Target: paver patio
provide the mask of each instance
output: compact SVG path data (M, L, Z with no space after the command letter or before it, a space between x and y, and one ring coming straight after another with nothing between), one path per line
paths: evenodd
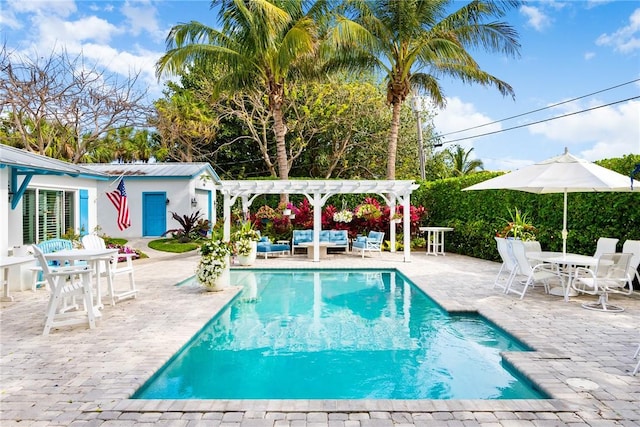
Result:
M47 336L41 336L47 292L14 292L15 302L1 302L0 422L1 426L182 426L263 427L333 426L340 427L433 426L640 426L640 375L630 376L635 363L632 356L640 340L640 296L612 296L613 300L627 310L618 314L594 312L583 309L579 303L595 298L591 296L573 297L568 304L559 297L546 295L536 289L522 301L491 288L500 264L452 254L437 258L414 252L410 263L402 263L402 253L360 258L358 254L336 255L317 264L302 255L257 260L255 267L301 268L350 267L397 268L448 310L476 310L535 349L535 352L507 353L506 359L553 397L548 400L458 401L406 401L384 400L210 401L206 400L150 401L128 399L130 395L236 294L237 287L217 293L205 292L194 286L174 286L194 273L197 255L159 254L149 250L151 258L135 262L139 298L105 307L97 328L91 331L82 326L57 329Z

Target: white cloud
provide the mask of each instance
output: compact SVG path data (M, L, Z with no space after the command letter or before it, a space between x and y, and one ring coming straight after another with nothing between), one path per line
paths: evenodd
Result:
M62 17L66 17L77 11L76 4L74 0L8 0L4 2L8 11L12 11L17 14L28 13L34 13L40 15L49 16L54 15Z
M132 35L137 36L144 32L148 33L155 36L159 31L159 27L157 19L157 9L151 5L138 2L135 3L127 1L120 10L125 17L125 24Z
M603 34L598 37L596 41L596 45L603 46L612 46L615 51L622 53L630 53L636 50L640 49L640 8L634 11L629 18L629 25L625 26L610 34Z
M630 101L625 103L601 108L584 113L574 115L528 127L531 134L543 136L552 141L561 142L566 145L585 146L590 148L583 148L579 155L589 160L597 160L605 158L616 157L631 153L640 153L640 101ZM582 105L575 103L563 105L561 109L556 109L562 114L586 109L603 104L593 100L589 105Z
M584 59L588 61L594 58L597 55L593 52L586 52L584 55Z
M108 43L114 35L122 31L107 21L92 15L75 21L65 21L57 18L45 17L41 16L33 19L33 23L37 28L37 44L43 47L52 47L55 45L64 45L68 50L77 52L82 43L88 41L101 43Z
M527 24L535 29L535 30L540 31L547 27L551 24L551 19L538 7L534 7L525 5L519 8L520 13L527 17Z
M477 111L473 104L464 102L458 97L447 98L446 108L438 113L434 119L434 123L436 130L439 134L445 134L486 124L494 121L491 118ZM475 135L497 131L502 128L500 124L496 123L491 125L485 126L464 132L456 133L445 137L445 140L454 140L464 138Z

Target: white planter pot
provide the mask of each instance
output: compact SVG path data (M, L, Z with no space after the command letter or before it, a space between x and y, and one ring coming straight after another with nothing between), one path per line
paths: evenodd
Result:
M254 264L256 260L257 254L257 242L253 241L251 241L251 251L249 255L238 255L237 258L240 265L245 266L249 266Z
M227 256L226 263L226 267L219 276L212 280L208 283L201 283L205 290L213 292L222 290L230 286L230 260Z

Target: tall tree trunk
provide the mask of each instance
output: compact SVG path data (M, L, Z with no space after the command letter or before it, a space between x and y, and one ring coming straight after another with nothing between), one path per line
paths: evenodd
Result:
M279 178L282 180L288 180L288 174L289 170L285 140L286 130L284 123L284 121L281 103L275 102L273 108L274 128L276 147L276 152ZM280 199L281 203L288 203L288 194L281 194Z
M397 143L400 120L400 116L402 101L397 100L392 105L392 119L390 132L388 145L387 164L387 172L386 179L391 180L395 180L396 164Z

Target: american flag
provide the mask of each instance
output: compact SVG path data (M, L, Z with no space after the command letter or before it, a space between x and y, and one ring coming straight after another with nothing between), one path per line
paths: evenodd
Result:
M127 228L131 225L130 221L128 204L127 201L127 197L124 183L124 179L121 179L117 189L111 192L106 192L107 196L116 208L118 212L117 219L117 223L120 230L123 230Z

